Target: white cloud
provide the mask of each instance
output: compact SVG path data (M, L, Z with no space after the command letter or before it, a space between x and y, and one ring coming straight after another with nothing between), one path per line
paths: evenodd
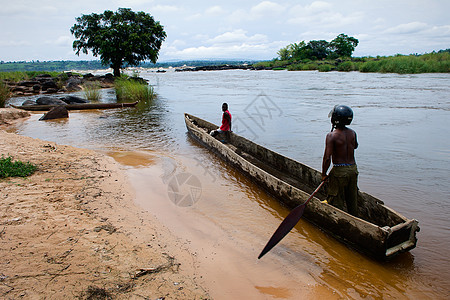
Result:
M128 7L139 6L152 3L155 2L152 0L116 0L114 1L118 7Z
M202 14L198 13L196 14L191 14L187 15L184 19L188 21L200 20L203 16Z
M48 44L65 47L66 46L67 46L71 47L73 43L73 37L69 35L59 36L56 40L48 41L47 44Z
M257 45L244 43L237 45L233 45L226 47L216 45L212 46L203 46L186 48L181 50L171 49L166 49L169 51L165 51L161 54L169 59L182 57L186 59L192 59L205 58L209 59L218 58L243 58L261 56L261 54L267 50L267 45Z
M38 17L42 15L53 15L58 13L58 9L54 6L50 5L41 5L37 7L23 3L12 1L7 4L2 4L2 8L0 11L0 16L6 16L11 17L18 16L27 16Z
M175 47L181 47L186 46L187 42L186 44L186 41L178 39L170 43L170 46Z
M269 51L270 43L266 35L260 34L249 35L245 30L239 29L232 31L226 32L209 39L205 39L205 36L196 36L201 39L202 46L192 46L183 48L173 43L161 49L161 57L168 59L170 59L182 57L187 59L210 58L246 58L261 59L264 54L262 53ZM272 51L278 50L278 48L274 48Z
M227 32L217 36L207 41L207 43L214 44L242 44L246 43L251 44L265 43L268 41L267 36L260 34L256 34L252 36L248 36L246 31L240 29L232 32Z
M425 23L419 22L413 22L405 24L401 24L392 28L387 29L384 33L395 34L412 34L420 32L425 30L429 28L429 27L430 26Z
M207 8L205 12L208 16L209 15L215 16L220 15L225 13L225 10L220 6L214 6Z
M245 10L241 9L237 9L230 14L229 19L231 22L236 23L244 21L248 19L249 17L249 15Z
M335 30L351 24L357 24L364 20L365 13L358 11L349 11L345 15L338 10L334 5L328 2L317 1L305 6L297 5L289 10L290 16L288 20L288 24L301 25L306 26L311 28L315 27L319 27L322 29L333 29Z
M171 13L180 11L182 9L178 6L170 5L155 5L157 6L152 6L151 9L152 15L154 15L154 13Z
M23 47L30 46L33 44L28 41L20 40L4 40L0 39L0 47Z
M279 4L272 2L268 1L264 1L253 7L250 10L250 15L255 18L260 18L266 16L273 16L281 13L285 11L285 7Z

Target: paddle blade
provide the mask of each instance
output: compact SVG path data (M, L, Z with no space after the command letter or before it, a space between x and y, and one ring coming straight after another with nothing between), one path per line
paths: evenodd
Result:
M272 249L276 245L283 239L298 222L303 214L304 210L306 206L306 203L298 206L292 210L279 226L270 239L258 257L259 259Z

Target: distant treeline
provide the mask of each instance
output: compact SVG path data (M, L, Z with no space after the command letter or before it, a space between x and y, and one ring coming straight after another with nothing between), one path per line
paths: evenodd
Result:
M349 57L333 59L298 59L292 58L285 60L278 58L268 61L254 61L234 60L210 61L206 60L167 62L153 64L148 62L142 63L138 66L145 68L161 68L191 66L194 67L213 66L230 65L251 65L258 69L265 69L297 71L308 70L317 70L322 72L335 71L352 71L407 74L422 73L450 73L450 49L425 54L397 55L393 56L361 57ZM32 62L0 62L0 72L61 72L75 70L95 70L108 68L99 61L34 61Z
M282 60L277 58L271 61L266 61L257 63L253 66L260 68L264 68L278 70L300 71L313 70L317 70L321 72L338 71L345 71L343 72L353 71L383 73L413 74L422 73L450 73L450 49L424 54L398 55L386 57L376 56L378 57L352 57L333 59L322 59L318 60L306 59L296 59L292 58L287 60Z
M101 64L100 60L94 60L90 61L36 61L28 62L24 61L16 62L0 62L0 72L13 72L18 71L22 72L29 71L55 71L60 72L74 70L96 70L109 68L109 66L105 66ZM211 66L228 64L229 65L233 65L252 64L258 61L246 61L242 60L236 61L237 60L229 61L224 60L222 61L216 61L199 60L195 61L188 61L166 62L153 64L149 62L140 63L139 67L148 68L161 68L189 66L197 67L200 66Z

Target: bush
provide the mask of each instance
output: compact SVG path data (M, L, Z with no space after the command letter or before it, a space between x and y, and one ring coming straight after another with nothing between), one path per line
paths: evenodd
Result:
M7 99L9 99L11 95L11 92L9 88L5 83L0 81L0 108L1 108L5 107Z
M37 167L34 165L28 162L14 161L13 163L12 159L13 158L9 156L5 158L4 158L3 154L0 160L0 178L15 177L24 177L28 176L32 174L36 171Z
M379 65L377 61L369 61L367 62L362 64L359 69L360 72L379 72Z
M349 61L345 61L337 66L337 70L340 71L346 72L355 71L355 66L353 62Z
M431 54L419 55L421 56L413 55L405 56L401 55L397 55L393 57L379 57L375 60L371 60L359 66L359 70L362 72L371 72L392 73L405 74L428 73L450 73L450 57L449 53L429 53Z
M328 72L332 70L332 66L329 64L322 64L321 66L320 64L318 68L319 72Z
M125 78L119 78L115 80L115 85L116 97L118 101L149 101L153 100L156 96L153 87L148 85L149 84L137 81L132 78L129 79Z
M83 85L83 92L85 96L86 99L90 101L99 101L101 97L101 90L100 92L101 87L99 83L97 82L87 82L87 83Z
M302 70L308 71L309 70L316 70L318 69L318 65L317 65L313 63L308 63L310 64L305 64L302 66Z

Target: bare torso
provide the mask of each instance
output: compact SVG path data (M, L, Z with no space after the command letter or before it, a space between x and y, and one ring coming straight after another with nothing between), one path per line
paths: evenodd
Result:
M354 151L358 146L356 134L352 129L346 127L342 128L337 128L333 131L327 134L325 150L323 159L322 170L322 174L325 175L331 163L336 164L354 164L356 163L354 155Z

